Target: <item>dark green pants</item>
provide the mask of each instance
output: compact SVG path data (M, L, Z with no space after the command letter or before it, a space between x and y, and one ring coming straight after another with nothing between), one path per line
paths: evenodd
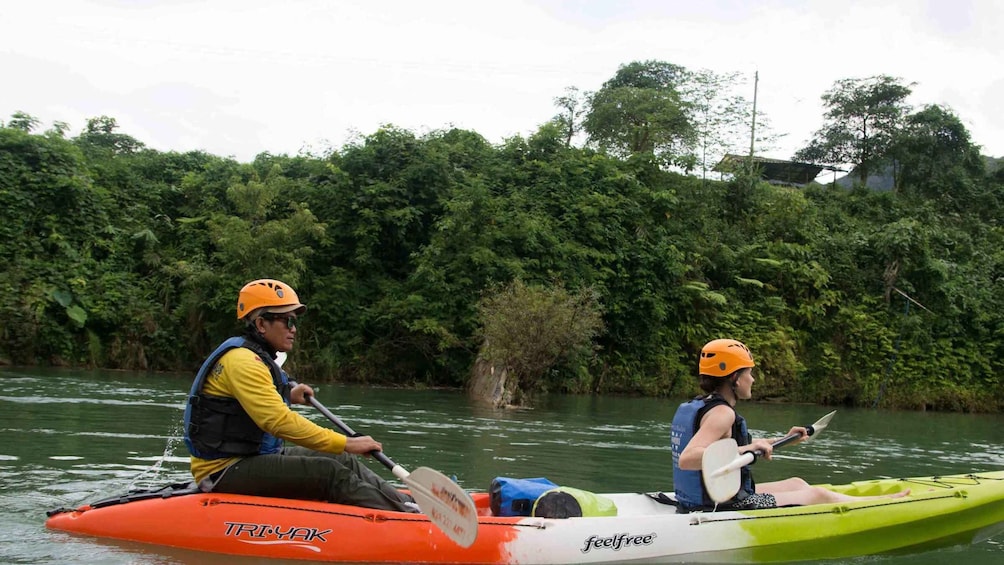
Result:
M414 508L403 503L414 500L395 488L359 461L358 457L347 453L339 454L324 453L297 446L285 447L279 454L259 455L245 458L227 468L213 486L213 492L241 494L283 498L319 500L385 510L416 512Z

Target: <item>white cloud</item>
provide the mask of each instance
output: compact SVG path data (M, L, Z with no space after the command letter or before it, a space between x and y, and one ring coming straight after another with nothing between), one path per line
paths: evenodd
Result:
M1004 95L1000 44L993 37L1004 25L1004 6L992 0L948 1L873 0L869 1L664 1L656 0L586 1L391 1L387 0L211 1L37 1L0 4L0 64L6 79L0 93L0 117L22 110L49 123L60 119L79 132L87 118L103 114L116 117L123 131L160 150L200 149L249 161L257 152L296 153L306 144L342 146L355 131L366 135L387 122L420 132L452 125L477 131L494 143L515 134L528 134L557 112L552 102L568 85L594 91L624 63L655 58L692 68L759 73L758 109L768 115L776 133L786 134L771 156L788 158L821 124L820 95L838 79L888 74L916 84L912 104L943 103L959 115L987 154L1004 155L1004 120L995 109Z

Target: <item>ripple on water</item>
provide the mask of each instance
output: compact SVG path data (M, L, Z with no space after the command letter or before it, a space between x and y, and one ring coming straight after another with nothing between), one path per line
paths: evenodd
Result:
M144 407L159 407L177 409L184 409L184 401L177 403L168 403L148 401L138 401L134 399L108 398L67 398L44 396L46 397L37 397L28 396L16 397L0 396L0 401L10 402L20 404L88 404L122 406L126 406L133 407L137 405Z
M186 466L190 464L190 457L186 456L132 456L128 459L136 461L161 462L176 463L186 465Z

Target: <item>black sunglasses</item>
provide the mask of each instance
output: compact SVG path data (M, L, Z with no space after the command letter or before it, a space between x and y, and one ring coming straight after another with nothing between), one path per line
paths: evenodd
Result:
M297 316L284 315L274 314L263 314L261 317L267 321L284 320L286 325L287 329L292 329L296 327L297 321Z

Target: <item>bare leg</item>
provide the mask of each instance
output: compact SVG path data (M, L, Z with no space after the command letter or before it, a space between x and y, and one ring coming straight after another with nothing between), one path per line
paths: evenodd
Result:
M774 495L778 506L799 505L805 505L840 502L852 502L888 498L897 498L906 496L910 493L909 489L887 495L869 496L850 496L820 487L807 486L801 489L793 490L782 490L776 491L770 490L772 483L768 483L762 486L757 484L757 492L762 492Z
M794 477L784 480L765 483L757 483L755 491L762 492L776 495L777 493L803 490L811 487L808 483L802 479L797 477Z

